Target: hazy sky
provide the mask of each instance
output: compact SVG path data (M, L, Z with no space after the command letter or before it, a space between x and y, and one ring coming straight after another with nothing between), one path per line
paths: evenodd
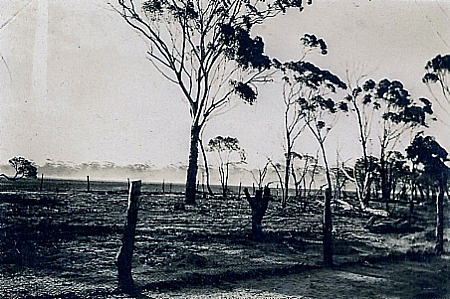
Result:
M0 31L0 52L6 64L0 60L0 159L3 163L12 156L22 155L42 164L48 159L79 163L91 161L112 161L118 164L130 164L149 161L159 166L180 162L187 163L188 155L190 118L187 105L177 87L165 81L146 58L147 47L142 39L102 0L79 0L75 1L53 0L0 0L0 27L11 19ZM299 38L305 33L312 33L326 40L329 48L328 56L309 59L341 76L345 76L345 70L360 70L376 80L386 77L401 80L414 97L432 97L421 81L426 61L441 53L450 53L450 3L444 1L316 1L301 13L293 11L254 30L254 34L263 36L268 54L282 60L299 58ZM238 103L230 113L212 119L203 133L205 141L216 135L231 135L239 138L248 155L250 165L257 165L268 156L278 159L282 156L282 107L280 100L280 86L270 84L260 89L258 103L252 106ZM361 155L355 128L351 124L351 118L341 117L341 123L334 133L335 137L328 140L331 155L339 148L344 159ZM429 133L437 136L440 143L450 149L448 117L441 122L432 124ZM308 136L298 143L297 152L315 152L316 145ZM436 115L445 117L441 110Z

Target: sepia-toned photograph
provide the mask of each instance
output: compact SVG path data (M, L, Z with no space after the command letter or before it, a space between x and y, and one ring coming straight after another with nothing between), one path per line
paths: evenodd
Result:
M411 298L450 298L450 0L0 0L0 298Z

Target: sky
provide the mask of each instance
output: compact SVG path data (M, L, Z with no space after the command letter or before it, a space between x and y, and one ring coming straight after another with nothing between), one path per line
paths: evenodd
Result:
M146 58L147 47L143 39L136 33L102 0L0 0L0 129L0 163L4 164L10 157L22 155L43 166L48 159L74 163L111 161L119 165L142 163L150 163L160 167L178 163L187 164L188 157L190 120L188 107L178 87L165 80ZM428 89L421 82L426 62L437 55L450 53L450 2L444 1L316 1L300 13L292 11L255 28L252 33L263 37L267 54L280 60L294 60L300 57L300 37L307 32L325 39L330 53L325 57L311 56L310 60L344 78L346 71L365 74L376 81L385 78L401 80L414 98L425 97L432 99ZM259 167L268 157L280 161L283 151L283 129L280 85L270 83L260 88L258 102L252 106L234 101L230 112L212 119L205 128L203 140L207 140L217 135L238 137L247 153L249 167ZM327 143L329 155L332 161L338 151L344 160L357 157L361 152L357 139L357 132L352 117L341 116ZM436 116L442 120L430 124L428 134L434 135L445 148L450 148L448 116L435 104ZM311 137L305 135L297 144L297 151L315 153L317 147ZM408 144L406 139L397 146L402 149Z

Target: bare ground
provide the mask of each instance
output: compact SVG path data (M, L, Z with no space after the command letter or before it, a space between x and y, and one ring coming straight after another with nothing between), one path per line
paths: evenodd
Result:
M335 206L334 216L335 260L340 267L336 270L321 270L321 232L320 199L311 202L307 211L301 211L294 202L282 213L277 202L271 202L263 224L268 237L263 243L249 239L250 227L249 207L246 201L233 199L201 199L196 207L187 207L187 211L175 211L174 204L182 201L182 196L147 194L142 197L134 258L133 273L136 282L142 289L142 295L165 297L171 296L192 297L303 297L410 297L422 295L428 290L436 297L448 297L448 258L427 260L426 262L398 261L408 253L413 258L431 250L433 246L433 222L432 207L420 206L411 222L413 230L399 234L377 234L368 232L363 226L370 215L358 216L356 212ZM33 193L22 194L21 199L0 201L1 254L0 261L0 295L5 298L62 297L70 298L101 297L124 297L115 293L116 281L115 255L120 244L120 235L126 207L126 195L119 192L105 193L66 192L57 196L53 193L45 195ZM378 263L385 257L394 257L395 264ZM398 206L396 214L402 216L402 208ZM412 289L411 284L420 286L423 277L422 287ZM364 265L353 264L360 260Z

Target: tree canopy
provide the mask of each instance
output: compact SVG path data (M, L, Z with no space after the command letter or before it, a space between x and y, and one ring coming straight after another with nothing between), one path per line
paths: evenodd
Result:
M206 1L202 0L192 1L154 0L142 2L142 9L138 9L135 0L118 0L119 6L118 11L130 26L142 34L149 43L149 58L160 72L170 81L179 85L190 106L191 115L194 121L202 125L209 119L216 110L224 106L233 94L251 104L256 100L257 94L255 83L266 80L261 74L270 67L271 62L268 56L264 54L264 42L260 36L252 37L250 32L253 26L261 23L268 18L274 17L290 8L304 9L302 1L296 0L278 0L272 1L250 0L240 0L228 1L216 0Z
M450 55L441 55L439 54L431 60L427 62L425 67L426 73L423 77L422 81L426 84L433 83L439 83L442 92L448 103L450 100L449 98L450 94L450 88L447 75L448 76L450 72Z
M430 136L425 136L424 137L422 133L418 133L415 137L411 143L406 149L407 157L415 163L423 165L425 173L435 178L439 178L439 176L443 174L447 177L449 169L445 164L445 162L449 161L448 156L448 152L436 141L434 137Z
M18 180L24 178L36 178L37 176L37 168L32 161L29 160L23 157L18 156L20 157L14 157L12 158L8 161L12 168L14 169L15 173L13 177L8 176L4 174L0 174L0 176L12 181Z
M285 12L290 8L304 9L302 0L191 0L186 1L174 0L150 0L138 3L133 0L118 0L118 7L113 6L128 24L143 36L149 47L149 59L160 73L169 81L179 86L185 99L189 104L191 120L190 152L186 183L186 203L195 204L195 186L197 171L198 145L203 128L209 119L225 108L233 97L237 97L250 104L256 101L258 93L256 84L270 80L270 76L266 72L271 66L271 60L264 52L264 43L261 37L251 35L251 29L256 25Z

